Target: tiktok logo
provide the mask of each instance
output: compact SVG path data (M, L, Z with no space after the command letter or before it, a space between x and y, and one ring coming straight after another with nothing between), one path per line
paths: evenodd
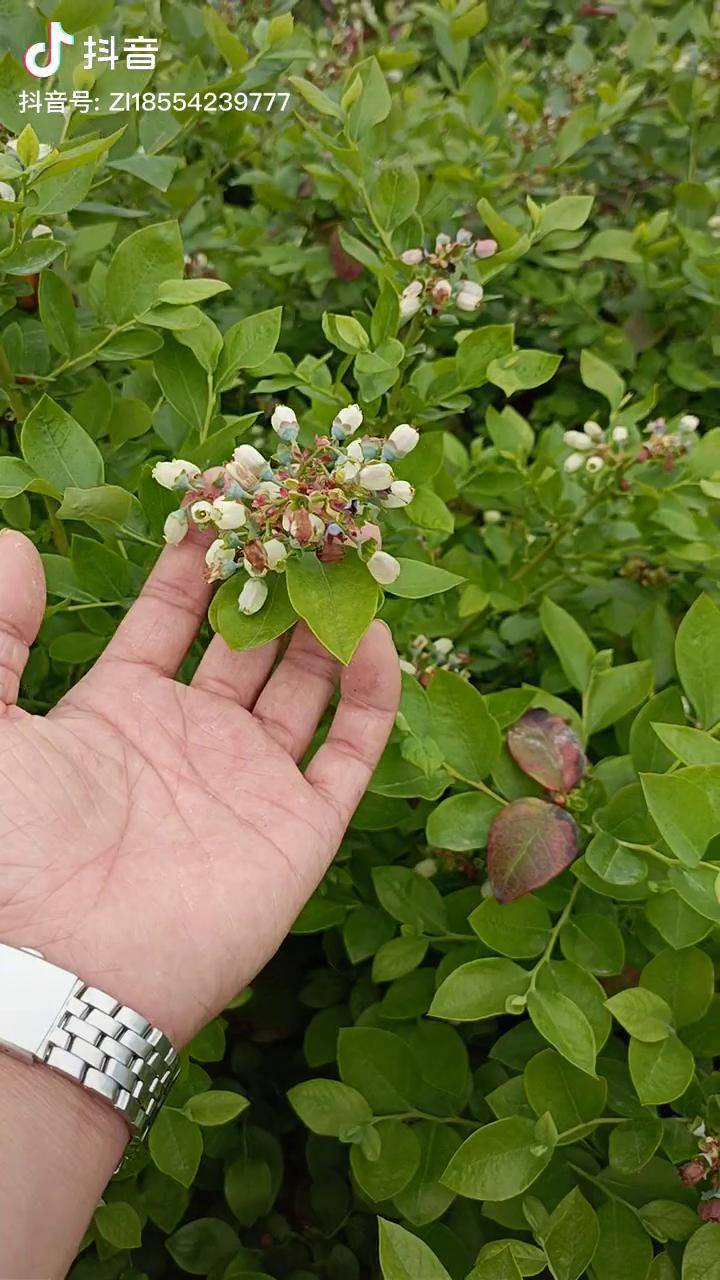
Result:
M49 25L49 55L47 46L44 41L36 43L28 47L25 52L24 59L25 66L29 73L37 78L46 78L51 76L59 70L62 53L62 45L73 45L75 41L75 36L65 32L60 22L51 21ZM48 54L46 63L39 61Z

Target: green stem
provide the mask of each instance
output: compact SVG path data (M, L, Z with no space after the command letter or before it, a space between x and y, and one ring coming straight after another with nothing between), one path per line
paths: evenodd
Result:
M535 990L538 975L543 966L549 962L561 931L570 916L582 884L578 881L574 886L567 903L551 932L548 942L542 955L532 970L529 991Z
M445 764L444 769L450 776L468 786L481 792L502 806L508 805L508 801L490 788L483 782L473 781L465 777L458 771Z
M34 382L51 382L61 375L86 362L92 362L96 355L119 334L131 328L140 321L140 316L121 325L113 326L108 332L95 346L73 358L66 360L56 367L47 375L34 375Z
M402 1120L420 1119L440 1124L446 1124L457 1125L475 1130L480 1127L481 1122L457 1117L439 1117L416 1109L401 1113L391 1113L383 1115L374 1116L369 1123L375 1124L382 1121L393 1120Z
M621 1204L628 1208L642 1223L642 1219L636 1207L631 1204L621 1196L611 1190L598 1178L572 1162L568 1162L568 1168L589 1182L602 1192L608 1199Z
M64 527L61 521L57 520L56 509L61 504L57 503L53 506L55 500L48 497L44 497L44 503L48 515L52 533L53 541L59 553L66 556L70 555L70 547Z

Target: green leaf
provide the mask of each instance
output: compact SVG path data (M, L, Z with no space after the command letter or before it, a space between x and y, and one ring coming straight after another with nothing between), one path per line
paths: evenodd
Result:
M465 781L481 782L490 772L500 754L501 736L497 723L488 711L482 696L469 683L453 673L437 670L432 678L428 690L432 719L432 735L440 748L447 767L456 771Z
M584 225L590 214L594 200L593 196L570 195L562 197L541 208L540 215L534 233L534 239L538 240L555 231L575 231Z
M673 1030L673 1016L671 1008L664 999L648 989L637 987L621 991L606 1001L606 1006L617 1020L629 1034L639 1040L649 1043L661 1041L667 1038Z
M533 1183L552 1158L552 1147L536 1141L534 1121L515 1115L489 1124L472 1134L461 1146L451 1159L442 1177L442 1182L452 1190L471 1199L503 1201L519 1195Z
M0 460L0 504L24 492L33 482L35 478L34 473L20 458L9 456L2 456Z
M646 1166L655 1153L663 1137L663 1126L660 1118L648 1114L644 1114L625 1121L610 1131L609 1156L611 1167L622 1174L631 1175L637 1173Z
M173 220L142 228L132 233L121 242L113 254L107 274L105 293L105 308L108 319L115 324L121 324L147 311L156 300L158 288L168 280L182 278L184 269L182 241L177 223Z
M195 1275L206 1276L219 1268L223 1268L238 1251L240 1247L238 1235L228 1223L218 1218L196 1218L180 1227L166 1242L166 1247L173 1260L182 1271Z
M640 774L641 780L649 811L661 834L673 853L687 866L694 867L701 861L710 840L720 829L720 821L703 788L679 773L675 774Z
M157 298L159 302L180 306L196 303L230 290L230 285L220 280L199 278L200 279L170 279L161 284L157 291Z
M94 1225L100 1236L116 1249L135 1249L141 1246L141 1222L136 1210L128 1203L120 1201L102 1204L96 1209L93 1220Z
M487 382L489 365L494 362L510 356L513 352L514 328L512 324L483 325L473 331L460 343L455 358L456 379L458 388L462 390L478 387Z
M687 1244L683 1257L682 1280L720 1280L720 1234L715 1223L709 1222L701 1227Z
M398 562L401 567L400 576L385 589L392 594L406 599L419 599L447 591L465 581L463 577L422 561L406 559L398 557Z
M439 986L429 1012L430 1016L456 1021L475 1021L504 1014L509 1000L514 997L522 997L527 993L530 981L529 973L509 959L484 958L463 964L453 970Z
M108 162L108 168L125 172L159 191L167 191L182 161L180 157L168 155L150 155L140 153Z
M602 1115L606 1103L607 1086L604 1080L590 1076L552 1049L545 1049L530 1059L525 1068L523 1079L526 1096L536 1115L541 1116L549 1111L560 1134L590 1123Z
M282 318L282 307L277 307L242 319L228 329L224 335L223 351L218 366L218 389L223 390L234 384L235 376L239 370L256 369L267 362L275 350L279 338Z
M702 727L708 729L713 727L720 719L720 608L706 595L701 595L693 604L684 617L677 632L675 651L677 668L685 692L695 708Z
M422 485L416 488L414 498L405 509L406 518L423 530L448 534L454 530L454 518L450 510L440 497L430 486Z
M418 1064L408 1044L398 1036L388 1031L368 1026L356 1026L341 1029L338 1038L338 1066L342 1080L363 1095L375 1114L404 1111L412 1108L418 1085Z
M155 376L166 398L192 429L200 431L207 419L210 400L210 388L207 373L193 354L169 335L165 337L162 349L155 355L153 365Z
M621 972L625 963L625 946L623 936L615 922L607 916L589 912L576 913L563 927L560 934L560 944L562 952L566 959L594 974L605 976Z
M95 443L70 414L48 396L44 394L30 412L22 425L21 448L24 459L33 470L61 492L68 486L87 488L102 484L104 473L103 459Z
M396 1223L379 1218L379 1245L381 1270L384 1280L420 1280L450 1280L449 1274L437 1257L424 1241Z
M87 488L67 487L64 492L62 503L57 512L59 519L83 521L102 533L114 536L122 535L147 541L147 523L143 509L137 498L126 490L114 485L100 485Z
M633 1210L617 1200L603 1201L597 1213L600 1230L600 1238L593 1260L593 1280L641 1280L646 1280L653 1254L652 1244Z
M720 765L720 743L707 732L689 727L682 724L653 723L652 728L660 740L675 757L688 766Z
M406 164L394 164L382 169L371 193L371 202L377 217L381 225L391 231L408 219L416 209L419 197L419 181L415 169Z
M470 39L479 34L484 30L488 22L488 7L484 0L479 3L472 4L461 13L450 20L450 34L452 39L456 41Z
M351 95L353 99L346 109L346 121L345 128L348 138L356 142L363 137L377 124L385 120L391 109L392 102L386 79L377 61L373 56L361 62L350 73L350 91L356 83L359 90ZM344 94L343 106L347 100Z
M625 384L623 380L610 365L588 350L583 350L581 354L580 363L581 378L585 386L600 393L608 402L612 411L618 409L625 392Z
M352 1144L350 1155L350 1161L353 1177L363 1193L376 1203L389 1200L404 1190L417 1171L421 1157L420 1144L412 1128L398 1121L391 1120L378 1122L374 1127L380 1146L376 1159L369 1159L359 1143Z
M426 829L428 843L439 848L464 851L485 847L490 826L501 806L492 798L477 792L468 792L448 797L432 810L428 818Z
M487 899L470 914L468 922L480 939L492 950L502 955L516 959L532 958L541 954L549 941L551 929L550 916L543 904L532 894L504 906L493 899Z
M367 332L361 323L352 316L336 314L325 312L322 317L322 326L323 332L328 341L345 353L353 355L369 350L370 341Z
M659 1106L672 1102L685 1092L693 1079L695 1067L694 1059L691 1051L673 1035L658 1043L647 1043L631 1038L628 1057L630 1072L639 1100L646 1106Z
M555 1208L543 1230L541 1239L553 1277L557 1280L579 1280L592 1260L599 1242L600 1230L596 1214L578 1188L573 1188Z
M525 349L517 351L507 356L491 361L487 369L487 377L490 382L500 387L508 397L518 391L534 388L547 382L554 376L561 362L561 356L538 350Z
M0 257L0 271L10 275L30 275L38 272L55 260L63 251L65 247L62 243L47 235L26 241L5 257Z
M326 1136L341 1136L343 1131L368 1122L372 1117L372 1112L365 1098L353 1088L336 1080L317 1079L300 1083L289 1090L288 1099L304 1124L314 1132Z
M49 342L62 356L69 356L74 345L76 337L76 318L72 292L67 282L54 272L46 271L41 274L38 291L38 301L40 318Z
M160 1171L186 1187L190 1187L194 1181L203 1151L203 1139L199 1126L176 1109L167 1106L162 1108L150 1130L149 1149L153 1162Z
M403 866L380 866L373 869L373 883L379 900L385 911L395 919L417 930L432 933L443 933L447 928L447 920L443 899L433 884L415 871Z
M585 694L583 716L587 737L615 723L651 694L653 682L653 665L649 659L599 671L593 671Z
M312 553L304 553L301 558L288 559L286 578L289 598L294 609L324 646L343 663L349 662L375 614L378 594L377 585L359 556L349 552L339 563L326 565Z
M80 31L87 27L100 24L107 19L113 9L112 0L61 0L53 12L54 19L62 24L66 32L73 33Z
M288 81L312 108L323 115L342 119L342 112L338 104L312 82L300 76L287 76Z
M603 258L613 261L632 263L642 263L642 258L636 247L634 233L629 230L617 228L607 228L595 233L584 247L582 256L585 261L594 258ZM603 395L605 391L598 387L593 389L601 390ZM592 384L585 382L588 387Z
M589 682L595 653L595 649L585 632L571 615L545 595L542 600L540 611L540 619L546 635L556 652L567 678L578 691L583 693Z
M533 1023L541 1036L557 1049L560 1054L577 1067L591 1076L595 1076L596 1043L591 1025L582 1010L564 994L537 990L528 992L528 1012Z
M682 1027L695 1022L705 1014L713 995L715 980L713 962L704 951L691 947L679 951L669 950L662 951L646 964L640 976L640 985L664 999L671 1009L676 1026Z
M202 1126L211 1126L224 1125L235 1119L250 1106L249 1100L239 1093L220 1090L209 1090L209 1091L195 1095L186 1102L183 1109L186 1116Z

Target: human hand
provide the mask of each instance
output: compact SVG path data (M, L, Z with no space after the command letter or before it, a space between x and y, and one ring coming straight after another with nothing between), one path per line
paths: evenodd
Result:
M138 1010L181 1046L248 983L276 949L328 866L390 733L399 698L399 669L390 634L384 624L373 623L341 678L341 699L328 736L303 775L298 767L331 696L341 668L302 625L297 628L284 656L273 671L278 641L245 654L231 652L220 637L213 638L189 687L173 678L203 619L211 592L201 578L205 543L193 539L163 552L141 595L95 665L46 718L32 717L15 706L21 672L43 616L45 591L42 564L31 542L11 530L0 533L0 941L30 947Z

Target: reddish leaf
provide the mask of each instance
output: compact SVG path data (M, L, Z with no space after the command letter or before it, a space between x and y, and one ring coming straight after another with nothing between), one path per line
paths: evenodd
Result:
M333 227L328 243L329 254L333 269L337 278L347 281L351 281L357 278L364 270L363 265L345 251L340 241L337 227Z
M514 760L526 774L551 791L565 793L577 785L584 775L587 765L587 761L580 742L574 731L565 720L541 708L531 708L509 729L507 737L508 748Z
M490 882L494 895L499 901L507 903L525 895L549 882L574 861L578 851L578 832L574 821L565 811L546 801L532 797L512 801L494 819L488 832L487 863Z

